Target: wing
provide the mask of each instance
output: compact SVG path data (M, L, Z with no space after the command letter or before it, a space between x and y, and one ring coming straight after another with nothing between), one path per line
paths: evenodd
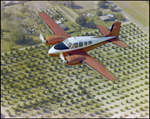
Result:
M97 26L99 30L102 34L103 35L109 34L110 32L106 27L102 25L99 25Z
M104 76L110 80L116 80L117 79L113 74L109 72L107 68L102 65L99 61L89 55L84 51L82 50L77 51L79 52L71 52L73 53L69 52L73 55L81 55L85 57L85 58L86 59L81 62L89 66L96 71Z
M50 30L53 34L54 35L58 35L62 36L66 38L71 37L67 32L63 29L50 17L45 13L38 13L41 18L46 25L48 25Z
M121 47L126 48L124 47L129 47L129 46L117 38L113 38L115 39L107 40L114 43L115 44L120 46Z

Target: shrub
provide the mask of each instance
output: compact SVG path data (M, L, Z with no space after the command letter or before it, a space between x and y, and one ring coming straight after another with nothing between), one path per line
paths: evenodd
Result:
M46 112L46 109L44 108L41 110L44 112Z
M21 90L23 88L20 86L18 86L18 90Z
M35 86L38 86L38 82L35 82Z
M14 87L13 86L13 83L9 83L8 86L10 88Z
M74 101L72 98L70 101L73 105Z
M77 92L77 95L80 95L80 92Z
M86 94L86 90L82 90L81 93L82 94Z
M69 103L67 102L65 102L65 105L69 105Z

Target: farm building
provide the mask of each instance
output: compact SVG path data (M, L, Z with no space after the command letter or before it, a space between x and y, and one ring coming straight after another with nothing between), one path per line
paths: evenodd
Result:
M90 13L87 13L87 15L86 16L91 17L95 16Z
M104 21L111 21L115 20L115 15L113 14L105 14L104 16L100 16L100 20L101 19Z
M91 17L95 16L90 13L86 13L88 14L82 14L85 16L86 15L87 17Z
M65 30L68 28L59 20L60 21L55 21L59 26Z

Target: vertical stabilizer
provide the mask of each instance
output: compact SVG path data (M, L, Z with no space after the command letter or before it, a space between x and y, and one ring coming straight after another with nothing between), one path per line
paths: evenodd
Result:
M121 22L115 22L112 26L112 27L109 34L106 36L119 36L120 29L121 25Z

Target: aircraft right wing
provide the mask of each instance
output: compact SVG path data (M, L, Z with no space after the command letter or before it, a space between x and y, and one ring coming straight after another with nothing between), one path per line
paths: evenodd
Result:
M115 80L118 78L116 77L111 73L110 73L106 67L102 65L99 61L87 54L88 55L83 55L87 58L83 61L85 63L93 69L97 70L96 71L104 76L110 80Z
M67 32L63 29L50 17L48 17L50 16L45 13L38 13L40 16L43 22L47 24L45 25L48 25L50 29L53 34L54 35L58 35L62 36L66 38L71 37Z
M82 62L82 63L87 65L94 70L106 77L107 79L111 80L115 80L118 78L116 77L112 74L112 73L108 71L108 69L99 62L99 61L92 57L83 50L80 50L76 51L71 51L70 54L80 56L84 56L85 58Z

